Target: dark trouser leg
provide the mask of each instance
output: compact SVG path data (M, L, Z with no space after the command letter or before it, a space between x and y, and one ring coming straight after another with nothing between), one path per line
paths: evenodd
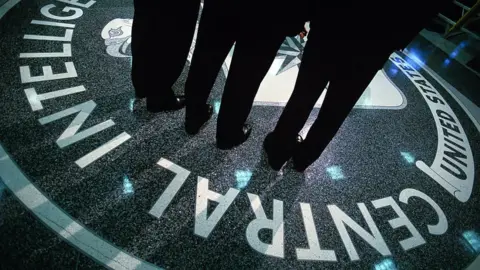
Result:
M184 5L177 11L171 13L156 23L155 27L163 30L161 33L162 37L161 44L156 44L155 54L157 55L155 64L156 68L152 69L153 73L151 75L153 80L159 80L158 86L152 88L147 94L147 98L152 98L161 104L164 100L168 103L174 94L171 88L180 75L185 65L191 46L196 26L200 5L200 1L184 1Z
M333 43L333 41L322 38L321 33L315 30L311 30L300 67L294 90L278 122L274 131L274 136L279 143L278 147L281 148L287 142L294 142L297 135L301 130L305 124L311 112L325 87L330 79L331 74L335 72L335 64L332 55L333 53L323 47L325 42Z
M277 52L281 44L285 37L280 35L269 37L262 37L254 40L244 37L237 41L223 96L217 124L217 138L230 139L237 136L243 135L242 130L244 124L247 119L253 104L254 99L261 83L268 71L275 58Z
M149 20L148 13L142 10L136 8L135 10L133 23L132 30L132 41L131 45L132 57L132 67L131 76L133 85L135 89L135 93L136 97L141 98L146 97L147 85L146 70L148 70L150 64L148 60L149 51L148 46L148 34L150 29L148 21Z
M342 73L338 72L337 76L331 81L326 96L316 120L310 129L306 138L294 157L295 161L305 168L318 159L323 151L337 132L362 94L369 84L388 56L389 55L379 51L370 53L366 52L364 54L372 57L370 59L360 56L352 60L352 63L347 63L346 67L342 69Z
M152 6L145 7L145 4L139 9L135 11L135 15L132 32L132 53L133 57L132 70L132 77L135 88L143 89L150 101L161 104L169 103L173 101L175 97L171 87L178 78L182 71L188 55L194 34L199 7L199 1L183 1L184 3L180 8L178 5L170 7L168 5L165 9L171 9L158 14L157 10ZM163 36L159 44L155 40L155 36ZM140 18L140 22L135 22Z
M196 115L204 109L213 86L224 61L234 43L234 32L237 30L228 27L229 19L226 17L218 17L216 10L211 10L207 4L204 9L197 36L196 44L188 77L185 85L186 101L186 115L187 119L196 117Z

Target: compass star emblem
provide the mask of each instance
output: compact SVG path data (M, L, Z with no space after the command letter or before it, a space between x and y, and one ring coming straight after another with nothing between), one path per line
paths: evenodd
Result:
M277 74L278 75L300 64L301 62L306 41L305 39L298 36L294 37L287 37L281 46L277 54L276 58L285 58Z

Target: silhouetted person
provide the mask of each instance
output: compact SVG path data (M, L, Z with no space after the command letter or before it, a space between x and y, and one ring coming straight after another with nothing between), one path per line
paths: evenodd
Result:
M185 105L184 97L175 95L171 86L176 82L182 71L188 56L196 26L200 4L200 0L183 0L165 1L143 0L134 0L134 17L132 31L132 80L137 98L147 97L147 109L152 112L157 112L181 109Z
M403 48L441 8L440 2L432 0L416 3L411 0L406 1L410 3L402 3L402 8L395 8L395 17L390 12L390 7L383 1L373 1L353 2L349 5L325 7L325 2L318 2L311 24L311 28L294 90L273 132L266 137L264 147L267 153L270 166L278 171L287 160L293 156L294 169L302 172L317 159L335 135L345 119L376 73L383 65L393 50ZM306 138L303 142L298 134L302 129L321 94L329 81L330 83L326 95L316 120L310 129ZM372 31L377 25L387 23L388 27L380 32ZM330 14L342 14L340 21ZM358 29L353 28L355 24L362 24ZM354 31L345 32L349 28Z
M293 14L287 9L286 0L213 0L206 1L200 23L197 41L186 85L186 131L190 134L196 134L202 126L212 116L212 107L206 103L219 71L234 42L235 46L233 57L224 89L217 125L217 146L222 149L230 149L244 142L249 136L251 128L245 124L253 103L254 98L263 79L271 65L281 44L287 35L296 35L301 31L304 23L301 19L301 15Z

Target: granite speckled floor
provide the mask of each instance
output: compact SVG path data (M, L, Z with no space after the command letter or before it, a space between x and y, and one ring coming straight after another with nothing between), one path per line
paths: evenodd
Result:
M410 79L391 61L386 62L384 70L391 83L402 92L407 102L403 109L354 109L336 136L316 163L303 174L294 172L289 164L279 173L268 168L261 147L265 135L273 129L283 107L255 105L248 120L253 126L252 136L245 144L231 151L220 151L214 145L216 115L197 137L188 136L183 129L184 111L162 114L152 114L145 111L145 105L141 102L132 107L133 90L129 78L130 58L107 55L105 41L101 36L102 28L115 18L132 19L132 1L99 1L89 8L82 8L84 14L78 19L62 22L75 24L72 42L72 57L48 58L18 58L21 52L59 52L61 42L23 39L25 34L64 35L65 28L30 24L32 20L48 20L39 13L42 7L52 3L60 7L67 5L58 1L24 0L16 6L0 20L0 49L2 53L0 81L0 143L31 182L47 197L66 213L96 235L133 256L159 267L170 268L300 269L305 268L344 269L462 269L468 266L480 252L480 233L478 173L480 142L479 132L460 107L438 83L401 53L396 52L421 73L438 91L459 119L472 151L475 183L469 201L461 202L415 166L415 161L422 160L431 165L437 153L437 128L427 104ZM86 269L103 267L76 250L31 215L29 210L19 203L7 187L2 186L0 196L1 269ZM284 241L284 258L268 256L253 249L246 238L247 226L255 219L247 193L258 195L268 219L279 213L272 208L276 200L283 201ZM194 235L197 183L197 177L208 178L210 190L225 195L231 187L240 191L207 239ZM56 141L74 119L73 115L42 125L39 119L91 100L97 105L82 126L80 131L111 119L115 125L63 148L58 147ZM312 247L307 237L300 203L309 203L321 248L335 251L337 261L299 260L295 249ZM156 164L163 157L191 173L160 219L148 214L152 207L173 180L176 174ZM389 207L376 209L371 201L389 197L393 198L426 242L422 245L404 251L399 241L412 237L404 225L394 230L389 221L399 216ZM42 74L41 66L51 65L55 73L65 72L64 62L74 62L78 76L74 78L21 84L19 66L30 66L34 75ZM427 226L438 222L438 216L427 203L417 197L404 204L399 201L400 192L409 188L423 192L439 205L448 220L448 230L441 235L430 234ZM362 229L347 229L360 260L352 260L329 209L337 207L366 231L361 238L358 234ZM86 91L42 101L43 109L33 112L23 89L34 87L38 93L44 93L84 85ZM83 169L74 162L123 132L132 137ZM391 254L384 256L363 239L372 232L358 203L364 203ZM226 76L220 72L209 100L218 105ZM259 240L269 244L272 240L272 230L259 231ZM188 69L188 64L174 89L181 94ZM168 63L159 63L159 76ZM213 212L216 205L211 203L206 212ZM174 46L173 37L163 37ZM372 242L382 242L377 234ZM315 118L315 110L309 122Z

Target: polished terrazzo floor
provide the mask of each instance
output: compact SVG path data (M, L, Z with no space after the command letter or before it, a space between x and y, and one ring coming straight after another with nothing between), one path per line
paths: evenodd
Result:
M304 173L296 173L289 164L279 173L268 168L262 148L263 140L281 113L283 101L275 97L288 95L289 89L282 82L296 76L295 56L301 55L303 40L286 40L261 90L249 119L253 127L252 136L245 144L231 151L221 151L214 146L216 115L199 135L191 138L183 130L184 111L156 115L146 112L144 101L135 102L130 81L129 32L133 10L131 1L99 1L88 7L82 6L88 1L20 1L0 21L0 49L2 53L0 83L0 176L3 182L0 188L0 269L84 269L108 267L115 269L193 268L284 269L318 268L329 269L465 269L480 254L480 234L478 172L480 137L475 123L445 88L408 55L398 52L391 56L318 161ZM210 100L218 112L228 59L216 81ZM66 74L62 78L44 80L40 77L47 72L43 66L51 66L54 74ZM174 87L181 94L189 64ZM159 63L159 76L168 63ZM64 50L64 44L71 45L71 55ZM59 55L30 54L48 52L63 53ZM68 16L70 20L59 20L57 16ZM174 37L165 40L175 46ZM61 12L64 6L76 8ZM316 118L314 110L309 122Z

